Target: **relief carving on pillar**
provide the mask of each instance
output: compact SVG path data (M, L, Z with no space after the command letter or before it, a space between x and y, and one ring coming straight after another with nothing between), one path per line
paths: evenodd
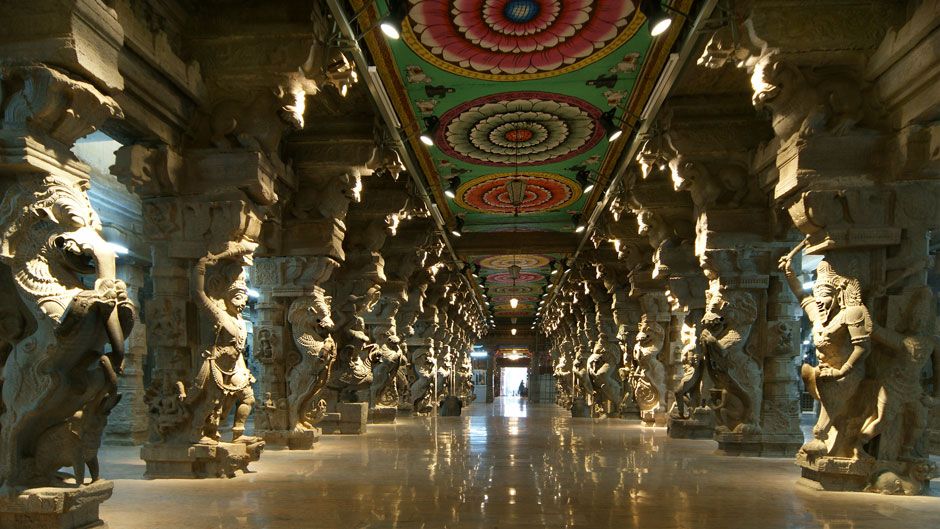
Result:
M29 487L60 486L64 484L56 475L60 466L72 466L76 483L83 484L86 463L95 482L98 478L97 452L109 413L119 400L117 375L122 371L125 336L130 333L136 314L123 282L116 278L115 254L101 236L101 225L86 196L88 180L64 176L27 174L17 177L3 177L7 181L0 206L2 281L4 299L14 300L15 310L4 311L2 410L0 426L0 486L8 495ZM85 288L79 273L94 276L93 288ZM104 354L104 344L111 344L110 352Z
M666 377L665 368L660 358L665 338L665 331L659 323L643 313L639 324L633 353L625 352L624 366L621 370L621 377L631 386L633 395L640 412L641 419L648 424L665 425Z
M75 140L90 133L108 118L122 116L117 104L91 86L56 68L35 65L0 67L0 142L4 147L0 156L0 294L6 302L0 312L0 366L3 372L0 388L0 493L5 497L4 520L12 510L30 516L38 511L32 501L37 496L22 491L35 487L84 487L74 501L86 501L90 513L97 514L97 504L110 495L111 485L105 482L92 486L84 482L87 466L92 482L99 481L98 451L109 414L121 397L117 390L125 354L125 338L131 331L136 315L125 284L118 280L114 249L103 239L101 223L87 196L89 169L69 152ZM50 501L68 501L54 491L47 492ZM58 473L60 467L72 467L73 476ZM43 521L56 517L43 510Z
M723 288L714 281L706 295L707 299L706 312L703 318L700 339L705 352L705 361L708 372L715 384L713 403L719 432L756 434L761 432L761 410L763 394L763 374L760 364L749 349L749 338L758 315L757 303L751 294L743 290Z
M293 358L288 360L287 389L287 399L290 429L297 434L312 431L326 413L326 401L321 399L314 403L320 392L326 386L336 355L336 347L330 332L333 328L330 307L331 298L325 295L321 288L316 287L311 295L303 296L294 299L287 311L287 318L296 350Z

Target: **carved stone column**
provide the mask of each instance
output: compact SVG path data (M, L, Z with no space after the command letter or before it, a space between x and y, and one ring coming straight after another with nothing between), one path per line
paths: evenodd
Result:
M584 283L595 308L595 327L599 330L588 364L595 392L602 396L602 416L619 417L623 389L619 371L622 354L617 338L618 330L614 318L612 295L602 281L602 275L606 270L605 265L616 258L608 248L606 253L596 249L590 257L590 266L582 270L585 275Z
M147 303L148 342L154 353L152 383L146 397L151 419L151 441L142 451L150 477L208 477L231 476L259 457L264 442L244 434L245 423L254 401L250 378L243 356L247 331L240 312L247 300L247 285L241 267L249 264L260 239L261 225L268 207L276 201L275 183L282 178L263 152L225 149L190 149L180 153L171 148L133 145L120 148L112 172L143 199L145 235L153 247L153 299ZM228 412L228 406L238 407L231 443L219 443L219 423ZM217 369L231 371L231 375L211 376ZM210 400L225 409L213 411ZM224 393L224 398L212 396L216 391Z
M0 123L0 288L3 299L2 394L0 425L0 525L12 527L56 526L68 529L100 525L99 506L112 495L113 483L100 479L97 453L110 413L120 398L118 377L126 356L125 337L131 333L136 314L124 282L118 279L115 253L102 236L102 225L87 196L90 169L69 151L77 139L90 133L108 119L122 116L117 104L91 84L64 70L34 64L21 67L7 65L0 69L2 119ZM73 468L72 477L57 472L63 466ZM86 466L92 480L85 484Z
M869 1L847 14L838 3L825 1L789 8L762 1L740 17L748 29L736 43L729 37L730 29L714 35L699 63L718 68L731 61L751 74L754 104L771 112L775 138L767 153L775 167L762 182L771 191L775 205L785 209L806 240L780 261L788 283L812 321L819 366L803 365L803 379L823 408L812 437L797 453L805 484L828 490L861 490L897 494L921 494L938 468L926 458L923 427L928 408L940 393L940 370L932 369L933 389L923 382L921 372L931 360L936 367L940 354L933 343L935 302L926 285L925 265L930 255L930 232L938 227L937 202L936 152L922 150L932 134L922 135L920 124L936 107L936 92L924 75L937 66L936 54L928 50L937 36L925 37L922 24L936 6L928 1L909 14L903 5ZM800 253L823 255L811 293L805 290L797 274ZM794 19L812 16L827 32L792 31Z

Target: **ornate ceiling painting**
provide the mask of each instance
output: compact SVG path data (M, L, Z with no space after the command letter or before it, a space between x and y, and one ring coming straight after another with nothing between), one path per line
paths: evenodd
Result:
M573 215L585 211L585 205L596 203L602 184L584 194L585 179L605 183L626 142L608 142L602 118L610 115L615 124L634 124L664 63L667 47L654 46L642 15L632 0L407 0L401 40L387 40L377 31L367 32L366 41L414 151L446 219L463 218L463 232L574 231ZM515 256L537 260L524 265L513 292L505 255L460 257L476 263L497 316L532 317L548 280L549 262L566 256ZM379 1L374 9L366 9L360 22L364 28L389 11L387 2ZM515 178L526 183L522 199L511 200L506 184ZM417 140L423 132L430 132L435 144L429 147ZM508 300L514 296L521 301L516 309L511 309ZM358 11L366 5L360 0L352 2Z
M516 317L527 318L533 315L547 287L552 265L564 256L558 255L526 254L499 254L501 255L469 256L468 261L479 267L479 276L492 304L496 317ZM513 281L508 269L512 264L521 268L518 277ZM517 307L513 308L509 302L513 297L519 301Z

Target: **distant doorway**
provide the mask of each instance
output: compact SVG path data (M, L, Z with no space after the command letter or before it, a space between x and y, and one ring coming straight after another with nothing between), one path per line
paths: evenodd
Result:
M528 386L528 367L502 367L500 374L501 383L499 396L507 397L514 396L523 396L519 394L522 384L527 390Z

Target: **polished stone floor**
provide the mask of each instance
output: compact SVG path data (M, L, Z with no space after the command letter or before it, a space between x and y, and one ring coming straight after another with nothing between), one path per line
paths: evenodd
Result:
M811 492L795 485L799 472L790 459L733 458L714 455L714 442L667 439L664 429L642 428L637 422L572 419L554 405L529 405L507 397L491 405L473 404L461 418L402 418L397 425L371 425L365 436L326 436L312 452L267 451L252 474L229 480L142 480L143 468L135 449L110 447L103 452L103 475L115 480L115 495L102 506L102 516L113 529L160 529L451 528L554 528L733 529L737 528L924 529L940 527L940 499L934 483L934 497L909 498L859 494Z

